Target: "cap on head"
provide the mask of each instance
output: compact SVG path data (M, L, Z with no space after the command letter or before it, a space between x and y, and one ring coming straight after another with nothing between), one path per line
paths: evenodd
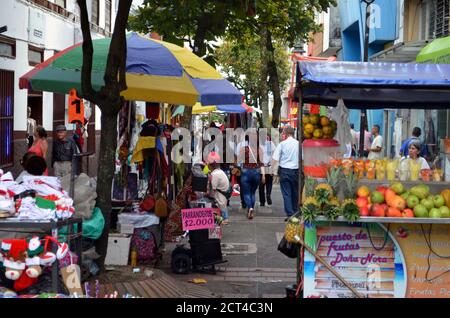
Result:
M212 152L208 155L207 159L207 163L209 164L220 163L221 159L218 153L216 152Z
M65 125L58 125L56 128L56 132L61 131L65 131L67 130Z

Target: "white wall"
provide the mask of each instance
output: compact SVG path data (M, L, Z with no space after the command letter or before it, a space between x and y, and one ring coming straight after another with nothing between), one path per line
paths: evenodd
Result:
M14 71L15 88L14 97L14 131L26 131L27 104L27 97L28 93L26 89L19 90L19 78L32 69L28 61L28 43L45 49L44 54L44 60L49 58L53 55L55 51L61 51L82 39L75 36L79 25L69 21L63 17L46 9L24 0L1 0L0 25L7 25L8 29L3 35L16 39L16 55L15 59L0 57L0 69ZM52 130L53 126L53 93L43 92L43 125L48 130ZM105 19L105 5L104 0L100 0L100 21L101 27L104 27ZM68 11L75 12L76 0L67 0L66 3ZM97 107L96 115L96 129L100 129L100 111ZM115 18L115 0L112 1L112 24ZM42 37L35 37L34 29L42 30ZM98 34L92 33L92 39L104 37ZM91 10L91 1L88 1L89 17ZM43 13L41 19L36 12ZM30 20L30 13L32 17Z

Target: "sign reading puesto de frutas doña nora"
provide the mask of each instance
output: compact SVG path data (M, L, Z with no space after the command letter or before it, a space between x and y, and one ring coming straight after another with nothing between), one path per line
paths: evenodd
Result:
M214 216L214 208L196 208L194 209L182 209L182 226L184 231L192 230L207 229L215 227Z
M305 242L311 247L356 289L366 297L371 298L450 298L450 243L448 239L450 235L450 225L433 225L430 232L430 225L406 224L393 224L389 226L377 224L332 224L319 222L305 227ZM305 251L304 264L304 297L315 297L319 296L333 298L355 297L350 290L309 253Z

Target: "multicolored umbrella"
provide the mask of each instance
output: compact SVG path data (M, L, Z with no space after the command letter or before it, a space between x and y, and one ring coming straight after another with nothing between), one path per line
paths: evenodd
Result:
M226 80L211 66L188 50L170 43L151 39L135 33L129 33L127 37L127 47L126 76L128 89L122 92L122 96L128 100L156 102L162 102L174 104L194 105L197 101L204 105L231 104L241 104L242 94ZM19 85L21 89L56 92L66 94L73 88L81 92L82 43L78 43L56 54L36 67L20 78ZM103 79L111 38L93 40L94 53L93 58L92 81L94 89L98 90L105 84Z

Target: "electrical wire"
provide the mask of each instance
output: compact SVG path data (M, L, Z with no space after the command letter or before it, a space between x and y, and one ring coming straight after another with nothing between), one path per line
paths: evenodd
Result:
M386 231L385 232L385 236L384 241L381 247L376 247L374 243L373 244L372 236L371 236L369 224L366 224L366 226L369 237L370 242L373 248L377 251L383 250L385 247L387 243L389 236L390 226L391 224L389 223Z
M423 224L421 224L422 233L429 249L427 260L428 267L426 272L425 275L425 280L428 282L432 282L435 280L448 273L450 273L450 270L448 270L440 274L439 274L432 278L428 278L429 273L431 269L431 255L432 253L436 255L438 257L442 259L450 259L450 256L443 256L434 251L431 244L431 238L432 224L430 224L430 227L428 233L428 240L423 226Z

